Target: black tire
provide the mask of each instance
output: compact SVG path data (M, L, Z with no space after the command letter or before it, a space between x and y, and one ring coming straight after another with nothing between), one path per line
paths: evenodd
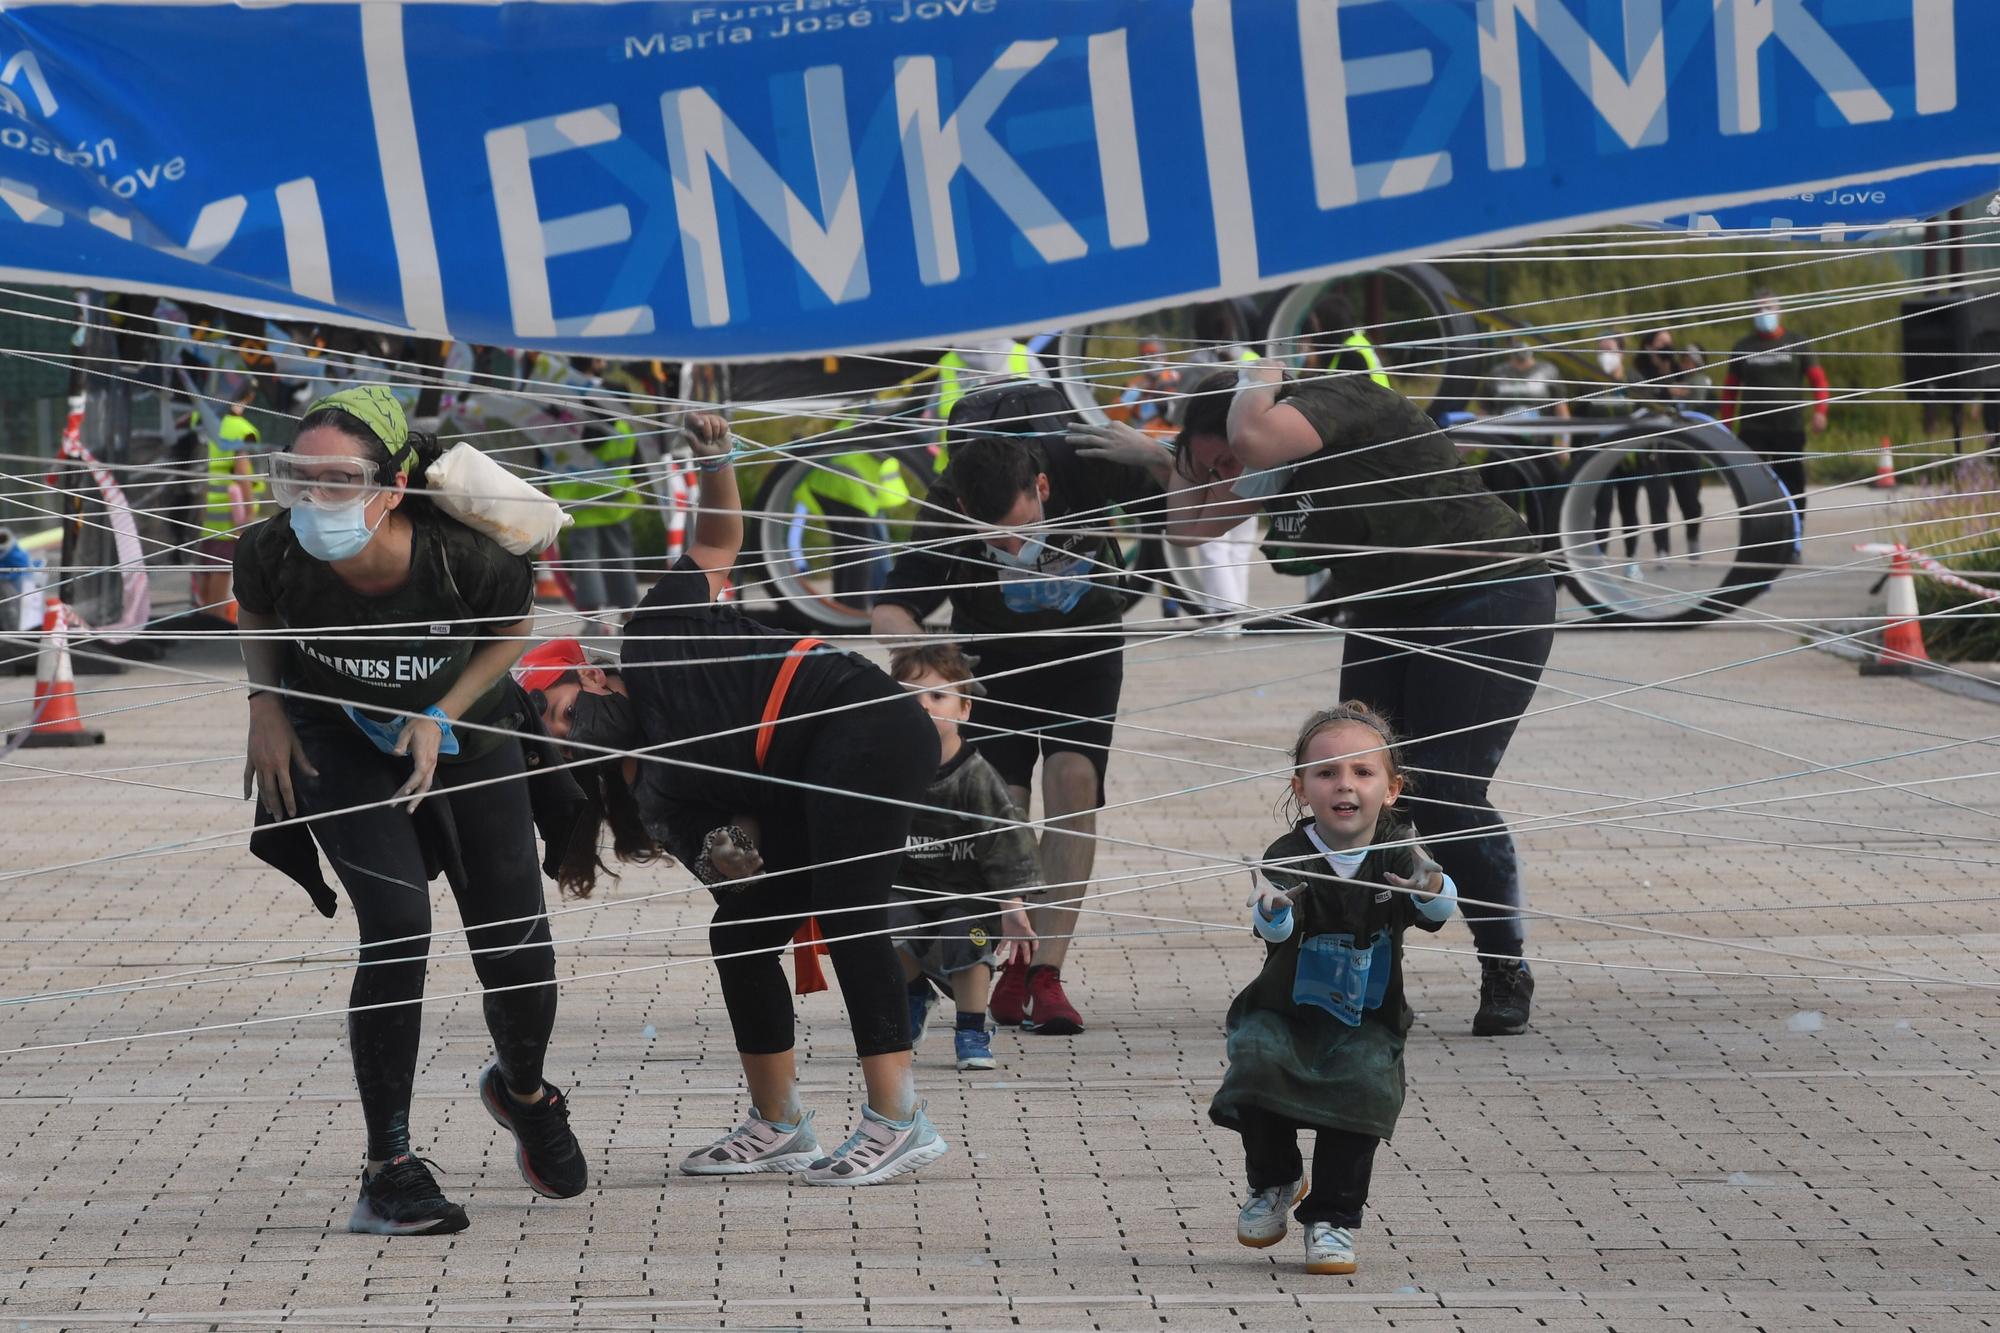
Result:
M1598 444L1574 451L1550 549L1558 552L1563 581L1577 602L1606 624L1696 625L1727 616L1759 596L1799 555L1799 522L1777 475L1725 427L1709 418L1691 415L1679 419L1648 415ZM1623 559L1597 518L1600 498L1621 479L1617 475L1626 454L1640 449L1667 469L1691 469L1721 479L1731 495L1731 509L1699 520L1705 529L1728 528L1726 546L1705 535L1701 546L1722 545L1729 559L1698 562L1690 557L1669 558L1660 580L1638 580L1627 573L1638 561ZM1671 537L1686 525L1685 516L1668 521ZM1602 538L1607 551L1595 550Z
M1492 354L1479 343L1477 323L1462 308L1457 288L1441 270L1426 264L1410 264L1308 283L1288 291L1269 311L1266 336L1275 350L1290 347L1285 359L1295 366L1318 370L1328 364L1346 330L1329 328L1321 307L1337 294L1344 297L1351 317L1368 310L1367 293L1373 285L1385 303L1385 322L1367 327L1397 388L1414 398L1422 386L1433 390L1425 408L1435 416L1462 409L1475 390L1483 364Z
M1259 298L1241 297L1189 306L1165 308L1140 315L1065 329L1042 359L1056 377L1054 382L1083 420L1100 424L1110 419L1104 408L1118 400L1116 379L1105 368L1129 361L1132 373L1142 368L1137 349L1150 336L1166 343L1165 361L1183 361L1187 353L1205 344L1253 344L1262 334L1266 318Z
M844 545L863 543L885 558L892 525L886 519L826 512L814 513L797 500L800 489L817 468L807 458L787 458L770 467L746 518L745 549L741 564L749 599L768 598L772 605L759 611L760 618L806 632L865 635L870 625L869 596L855 577L857 557L839 549Z
M1515 437L1497 439L1486 436L1475 438L1454 436L1463 456L1468 451L1475 451L1465 466L1477 473L1486 488L1511 506L1522 518L1545 551L1559 546L1556 534L1565 482L1562 466L1550 455L1547 442Z

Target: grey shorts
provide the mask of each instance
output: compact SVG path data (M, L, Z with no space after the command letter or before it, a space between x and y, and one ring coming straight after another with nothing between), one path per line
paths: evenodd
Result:
M947 988L953 976L981 963L992 966L1002 934L1000 914L990 902L977 899L945 899L895 893L887 908L892 937L898 951L912 958L927 977Z

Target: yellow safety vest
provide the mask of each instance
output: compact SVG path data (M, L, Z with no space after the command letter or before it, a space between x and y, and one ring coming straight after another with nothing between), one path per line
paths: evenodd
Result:
M1367 336L1359 330L1352 330L1343 341L1342 346L1358 352L1368 369L1370 378L1381 387L1388 388L1392 387L1383 362Z
M901 509L911 498L907 482L896 459L863 452L855 452L814 459L814 466L802 488L811 499L822 502L831 501L872 518Z
M210 536L230 536L237 528L231 486L246 487L253 520L257 504L265 497L264 479L253 471L248 477L237 474L236 465L246 446L259 443L257 428L245 417L233 413L222 417L215 437L202 432L207 447L208 473L203 529ZM197 413L192 420L198 427L201 419Z
M990 372L976 371L955 351L951 351L937 362L938 393L935 410L939 418L948 421L952 410L968 388L967 381L990 381L995 378ZM1026 345L1016 341L1009 346L1006 374L1014 378L1029 378L1032 374L1032 356ZM940 446L934 460L934 470L941 474L948 464L948 451Z
M633 485L632 463L636 456L636 435L631 423L621 420L614 423L612 435L584 446L601 467L591 479L555 480L548 486L551 497L570 506L577 528L587 528L616 524L628 520L638 507L639 497Z

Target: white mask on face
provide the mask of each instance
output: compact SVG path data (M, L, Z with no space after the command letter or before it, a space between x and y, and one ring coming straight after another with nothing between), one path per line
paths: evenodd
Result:
M986 549L989 556L1000 564L1022 569L1036 569L1048 550L1045 542L1039 537L1032 537L1024 540L1019 553L1009 553L987 542Z
M1610 351L1603 351L1598 354L1598 363L1601 370L1606 376L1615 376L1620 372L1621 360L1619 353Z
M1757 312L1753 319L1754 326L1760 333L1771 334L1777 332L1779 325L1779 315L1772 311Z

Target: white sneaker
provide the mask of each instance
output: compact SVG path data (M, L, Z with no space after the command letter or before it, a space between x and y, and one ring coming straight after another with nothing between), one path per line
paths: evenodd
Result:
M1290 1210L1305 1193L1306 1181L1302 1178L1289 1183L1253 1191L1239 1212L1236 1236L1241 1244L1255 1248L1266 1248L1280 1242L1288 1232Z
M1324 1222L1314 1222L1307 1225L1304 1240L1307 1273L1318 1275L1343 1275L1355 1273L1357 1267L1352 1230Z
M693 1175L728 1175L802 1171L823 1155L812 1128L813 1112L803 1114L797 1124L789 1126L761 1119L754 1111L730 1133L685 1158L678 1167L682 1173Z
M879 1183L937 1161L949 1151L949 1145L934 1129L920 1105L907 1125L898 1125L864 1105L860 1125L839 1148L811 1163L802 1175L807 1184L861 1186Z

